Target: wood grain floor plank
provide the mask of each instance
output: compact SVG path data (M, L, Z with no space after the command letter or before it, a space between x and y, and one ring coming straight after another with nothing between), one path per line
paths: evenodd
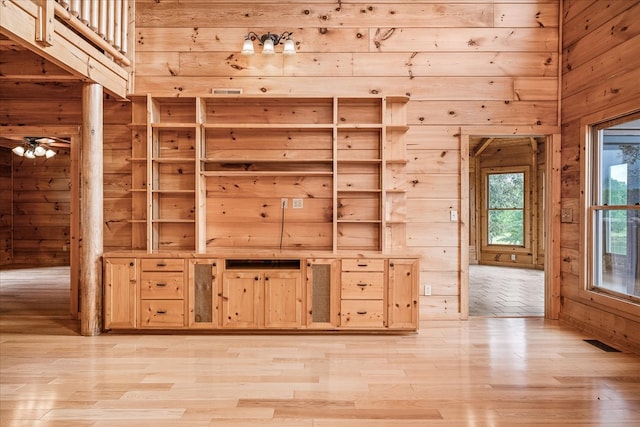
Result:
M3 274L0 286L0 425L16 427L117 427L164 426L323 427L510 426L514 425L579 426L632 426L640 421L640 356L628 353L607 353L583 341L587 336L560 323L537 318L472 318L468 321L424 321L419 332L401 335L308 335L106 334L96 337L79 337L77 323L67 318L68 278L63 269L30 269L21 273ZM45 311L38 308L52 302Z

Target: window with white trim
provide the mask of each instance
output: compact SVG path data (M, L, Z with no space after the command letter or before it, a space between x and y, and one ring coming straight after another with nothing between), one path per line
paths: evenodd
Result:
M589 265L591 279L588 288L595 291L640 302L640 112L631 115L598 124L592 127L591 138L591 169L594 175L591 184L589 214L590 233L589 240L591 244Z

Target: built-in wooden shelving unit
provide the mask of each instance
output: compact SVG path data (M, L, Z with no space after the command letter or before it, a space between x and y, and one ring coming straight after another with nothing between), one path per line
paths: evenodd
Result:
M406 163L404 137L406 130L406 97L284 97L234 96L170 97L149 95L133 98L131 131L133 144L130 162L132 171L132 249L154 252L168 250L187 250L203 253L222 248L323 250L328 251L391 251L405 247L405 192L403 175Z

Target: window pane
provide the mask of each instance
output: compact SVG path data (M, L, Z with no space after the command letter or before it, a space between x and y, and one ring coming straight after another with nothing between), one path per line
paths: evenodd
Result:
M599 169L600 173L598 183L602 205L616 206L631 205L640 203L640 129L630 129L631 125L622 124L611 128L604 129L599 135L601 139L600 165Z
M594 278L593 287L608 291L640 297L640 210L634 209L594 210Z
M500 174L492 174L488 175L488 203L489 209L524 209L524 173L502 173Z
M524 219L522 210L490 210L488 213L488 229L489 233L488 244L513 245L522 246L524 243Z

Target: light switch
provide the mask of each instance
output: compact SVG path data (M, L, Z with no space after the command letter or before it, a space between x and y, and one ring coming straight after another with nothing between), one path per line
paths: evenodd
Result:
M450 221L454 222L458 221L458 211L456 210L451 210L450 213Z

